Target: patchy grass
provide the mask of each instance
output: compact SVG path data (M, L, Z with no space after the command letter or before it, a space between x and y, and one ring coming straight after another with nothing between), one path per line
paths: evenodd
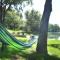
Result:
M25 37L21 38L23 37L16 37L17 39L21 41L26 42L29 40Z
M36 44L32 44L34 45L30 48L29 48L22 50L18 49L16 50L12 48L9 47L9 46L3 51L5 52L1 52L0 55L0 59L3 60L16 60L14 59L19 60L46 60L44 59L43 59L42 55L38 53L36 53ZM60 60L60 41L58 40L48 40L48 54L50 55L47 56L47 60Z
M55 40L57 39L53 40L48 40L48 44L47 42L48 46L47 45L48 49L48 52L47 59L44 59L42 55L38 53L36 53L36 44L32 44L34 45L30 48L22 49L24 50L19 49L15 50L16 49L9 47L11 46L7 46L7 48L4 48L6 49L2 52L0 52L0 60L60 60L60 40ZM17 39L22 41L27 42L28 41L27 38L23 37L16 37ZM19 32L17 31L12 31L15 32ZM1 48L1 43L0 46ZM10 32L12 32L11 30ZM0 50L1 50L1 49L0 48Z
M21 37L17 35L18 31L19 33L23 31L18 30L20 31L8 30L8 32L9 32L14 36L15 34L15 38L21 41L26 42L29 40L25 37Z
M23 32L20 30L11 30L7 29L7 31L12 32L10 33L15 32Z
M48 44L60 44L60 40L55 40L57 39L53 40L48 40Z
M57 57L60 58L60 40L49 40L48 43L48 52L49 54Z

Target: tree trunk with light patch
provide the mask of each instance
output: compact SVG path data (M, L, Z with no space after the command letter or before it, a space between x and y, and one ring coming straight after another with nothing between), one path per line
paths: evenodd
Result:
M48 27L49 18L52 10L52 0L46 0L45 4L44 9L43 15L41 20L40 29L38 41L36 50L37 50L38 53L45 55L47 54L47 39Z

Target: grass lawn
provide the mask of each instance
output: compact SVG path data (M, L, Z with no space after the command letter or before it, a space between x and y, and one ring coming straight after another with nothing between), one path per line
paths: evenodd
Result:
M23 32L20 30L11 30L7 29L7 31L11 32L9 33L16 32L16 33L19 32Z
M0 52L0 60L44 60L41 54L37 53L36 52L36 45L38 44L33 44L33 45L31 48L27 48L23 50L19 49L15 50L16 49L9 47L11 46L7 46L7 48L4 48L6 49L2 52ZM57 39L53 40L48 40L48 44L47 42L48 46L47 45L48 48L48 56L46 60L60 60L60 40L55 40ZM20 37L16 37L17 39L22 41L27 42L28 41L27 38L23 37L25 38ZM1 43L0 46L1 48ZM10 32L12 32L11 30ZM18 31L17 30L17 32L18 32Z
M57 57L60 58L60 40L49 40L48 43L48 52L49 54Z
M30 48L28 48L24 50L19 50L21 49L17 50L13 49L14 48L9 48L9 45L6 50L5 48L5 51L1 53L0 54L0 60L12 60L16 59L21 60L40 60L41 57L39 53L38 55L36 52L36 44L35 44ZM46 60L60 60L60 40L48 40L48 52L49 56L48 54L48 59ZM42 58L42 60L43 60L43 59Z
M29 40L25 37L21 38L23 37L16 37L17 39L21 41L26 42Z

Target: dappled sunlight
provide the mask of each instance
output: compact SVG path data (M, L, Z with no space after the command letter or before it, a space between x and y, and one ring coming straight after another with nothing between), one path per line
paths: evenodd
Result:
M48 54L52 56L54 56L58 58L60 58L60 40L49 40L48 43Z
M48 53L52 56L56 56L54 57L60 58L60 49L49 46L48 49Z
M59 24L60 16L59 18L60 13L59 15L60 10L59 5L60 7L59 3L60 1L58 0L54 1L56 0L32 0L34 1L30 0L0 0L0 60L60 60L60 22Z

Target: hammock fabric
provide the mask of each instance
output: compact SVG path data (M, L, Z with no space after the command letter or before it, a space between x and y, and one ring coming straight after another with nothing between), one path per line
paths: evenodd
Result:
M12 46L16 48L22 48L27 47L25 48L30 47L36 42L36 38L34 38L34 39L27 42L26 43L21 41L22 40L17 40L14 36L10 34L2 24L0 24L0 41L4 43Z

